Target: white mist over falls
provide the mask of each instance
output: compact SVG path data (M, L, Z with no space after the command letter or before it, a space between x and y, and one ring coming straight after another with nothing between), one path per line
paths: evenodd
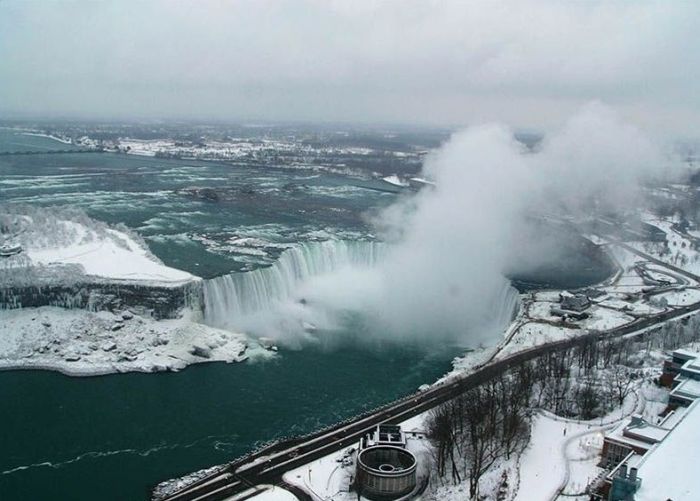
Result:
M466 346L494 342L512 318L518 304L518 295L505 277L525 266L535 266L551 256L537 254L539 235L536 225L527 224L527 215L546 213L584 214L593 207L606 210L631 206L638 194L639 183L664 167L667 161L656 146L638 130L621 122L612 111L597 103L586 106L559 130L548 134L533 153L515 140L512 131L501 125L475 126L453 135L449 141L426 158L422 174L435 181L435 187L398 199L396 203L372 217L373 225L383 243L336 241L305 243L286 251L272 267L245 273L236 273L205 282L205 323L268 337L293 345L331 335L361 334L376 338L458 342Z

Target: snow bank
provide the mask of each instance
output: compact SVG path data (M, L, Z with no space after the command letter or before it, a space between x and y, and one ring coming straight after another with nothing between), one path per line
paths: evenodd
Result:
M193 322L188 314L181 319L157 321L149 317L141 317L127 311L117 315L109 312L94 313L83 310L70 310L54 307L0 310L0 369L52 369L71 375L92 375L131 371L150 372L182 369L193 363L215 361L238 362L246 359L247 340L245 335L217 329Z
M553 499L555 495L564 484L570 481L569 474L574 473L581 473L580 484L587 485L586 479L593 473L588 470L572 472L567 472L567 453L576 455L578 446L595 449L598 443L602 446L602 436L600 431L588 423L580 423L561 421L545 415L537 415L533 419L530 444L521 458L520 483L516 499L518 501L525 501Z
M51 248L27 247L26 252L32 262L45 265L56 264L76 264L81 266L87 275L97 276L105 278L151 280L162 282L180 282L192 280L194 276L186 272L168 267L154 260L150 253L125 234L111 229L101 238L91 235L88 229L74 222L67 221L63 223L66 227L75 231L77 238L68 245Z
M529 322L522 325L513 336L508 344L502 348L498 354L498 358L503 358L523 350L544 344L579 336L586 333L583 329L572 329L560 326L537 322Z
M189 273L166 266L150 253L145 243L126 228L114 228L89 218L85 214L71 210L60 210L18 206L4 206L0 212L0 244L3 241L22 244L23 253L7 258L0 258L0 271L9 276L14 270L19 275L29 268L58 268L68 266L78 267L85 275L110 279L156 281L162 283L180 283L198 279Z

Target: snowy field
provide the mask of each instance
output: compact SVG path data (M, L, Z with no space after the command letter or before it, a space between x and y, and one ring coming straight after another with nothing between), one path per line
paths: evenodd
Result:
M630 243L631 245L640 250L650 253L654 253L654 257L666 263L674 265L696 274L700 274L700 253L694 248L693 241L686 236L677 231L673 226L676 221L672 218L667 218L661 219L649 213L644 213L641 220L649 224L657 227L665 233L667 243L667 247L663 253L658 249L640 242Z
M109 228L104 235L98 236L80 224L67 221L62 223L66 231L74 234L75 238L72 242L55 248L28 247L26 253L33 263L42 265L63 264L76 264L82 267L87 275L120 280L150 280L160 282L177 283L193 280L195 277L189 273L166 266L153 259L149 252L127 235Z
M532 347L550 342L563 340L584 334L585 332L579 329L575 329L565 328L561 326L535 322L528 322L519 327L517 331L513 336L508 344L501 349L498 354L498 358L502 358Z
M1 236L1 243L22 245L22 252L14 256L0 258L0 270L9 276L14 271L23 275L27 268L57 268L67 265L77 266L85 275L107 279L149 281L161 284L179 284L198 279L189 273L163 265L148 249L145 243L125 228L117 229L90 219L83 214L66 211L56 214L49 210L25 208L27 213L22 213L20 208L7 209L0 219L0 226L7 229Z

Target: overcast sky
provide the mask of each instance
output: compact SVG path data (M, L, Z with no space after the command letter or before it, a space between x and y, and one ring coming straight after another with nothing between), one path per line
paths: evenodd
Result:
M644 126L658 127L675 134L695 136L700 116L700 1L591 1L503 0L460 1L400 0L387 2L310 0L190 1L0 0L0 111L7 114L108 118L180 118L238 120L316 120L458 125L497 120L519 127L541 129L556 125L584 102L597 99L616 107L624 116Z

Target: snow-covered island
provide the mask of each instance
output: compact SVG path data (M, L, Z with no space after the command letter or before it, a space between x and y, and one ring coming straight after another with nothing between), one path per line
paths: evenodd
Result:
M179 370L192 363L211 361L245 361L248 342L245 335L212 328L201 323L201 278L167 266L151 254L143 240L125 227L112 227L96 221L77 211L42 209L24 206L4 206L0 217L0 245L9 251L0 261L0 369L34 368L53 369L72 375L90 375L129 371Z

